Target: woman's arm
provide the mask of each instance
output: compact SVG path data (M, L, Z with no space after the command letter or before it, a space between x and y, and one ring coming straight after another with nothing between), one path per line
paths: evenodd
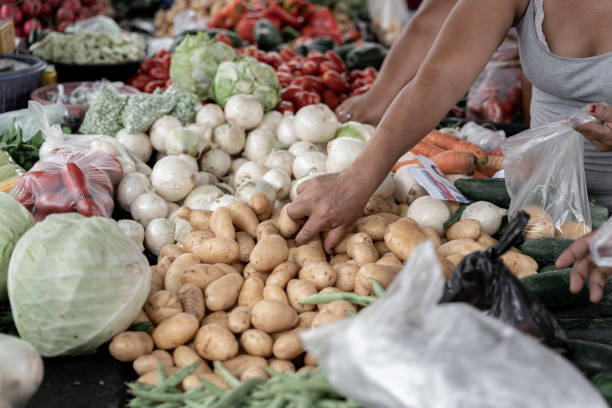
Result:
M300 184L298 199L289 207L289 215L296 220L309 218L295 240L299 243L303 243L323 229L332 228L325 241L325 248L330 251L360 215L366 202L389 172L396 161L402 154L409 150L433 128L465 93L483 68L510 28L524 13L527 0L461 0L453 10L414 80L405 86L389 107L375 133L355 162L341 173L319 177Z
M400 36L393 45L382 66L379 75L368 93L350 98L339 107L338 112L350 114L350 119L365 123L370 123L376 125L380 120L386 109L400 91L415 75L431 47L445 20L458 0L425 0L416 13L404 28ZM341 119L345 115L339 114Z

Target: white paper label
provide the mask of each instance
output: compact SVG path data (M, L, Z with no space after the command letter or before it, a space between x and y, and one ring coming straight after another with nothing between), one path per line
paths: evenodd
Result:
M453 201L465 203L469 203L470 201L464 197L460 191L446 178L438 167L429 159L421 155L417 155L417 158L423 166L423 168L410 168L411 174L414 178L427 192L431 197L442 200Z

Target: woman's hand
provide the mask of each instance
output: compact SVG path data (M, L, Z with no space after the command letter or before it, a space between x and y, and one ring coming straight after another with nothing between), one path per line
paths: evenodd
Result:
M338 173L327 174L306 181L300 184L297 190L298 194L296 199L287 209L289 217L298 222L308 218L306 222L296 237L296 244L301 245L307 242L318 233L325 230L330 230L324 242L325 249L329 254L358 218L363 215L363 209L371 194L370 189L356 182L348 170Z
M371 97L372 93L373 92L369 91L366 93L348 98L336 109L336 114L341 122L354 121L370 124L376 126L384 114L387 104L380 101L373 101Z
M604 122L603 124L590 122L575 129L584 135L596 148L599 152L608 152L612 151L612 107L603 101L602 103L592 104L587 105L586 112L590 114L599 120Z
M570 292L577 293L581 291L583 287L585 279L590 275L589 282L590 298L591 302L599 302L603 295L603 290L608 276L612 275L612 268L607 268L597 267L590 254L589 244L595 232L589 234L584 236L577 240L560 255L555 264L556 268L566 268L573 264L570 277Z

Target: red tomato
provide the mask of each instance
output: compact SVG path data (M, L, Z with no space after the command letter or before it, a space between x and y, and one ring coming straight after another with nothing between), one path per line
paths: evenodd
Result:
M170 67L171 63L172 55L170 54L165 54L160 60L161 66L165 71L169 72Z
M324 55L327 59L334 64L339 68L338 72L345 72L346 68L344 63L340 56L335 52L331 50L327 50Z
M299 77L304 75L304 73L302 71L298 70L294 70L292 73L293 76L295 77Z
M149 82L148 82L144 88L144 92L148 93L152 93L159 87L163 88L165 85L166 81L164 80L153 80Z
M277 69L276 67L277 72L284 72L291 73L292 71L290 67L285 63L281 63L278 67Z
M282 100L289 101L293 102L294 101L297 94L303 91L304 90L300 87L294 85L290 85L290 86L281 90L280 95Z
M360 87L352 91L351 96L360 95L365 93L370 89L370 85L366 85Z
M62 213L71 212L74 206L74 202L72 198L65 193L57 192L48 192L38 196L35 201L36 213L40 212L45 214L56 213Z
M293 60L296 55L294 51L288 47L284 47L279 53L279 54L283 61L287 62L288 61Z
M67 162L62 170L61 179L70 196L76 201L84 197L88 197L90 195L85 176L79 167L75 163Z
M303 62L302 66L302 70L304 74L309 75L315 75L318 71L318 67L317 63L311 60L307 60Z
M328 89L323 92L323 96L322 98L323 102L329 106L332 110L334 112L339 104L338 98L335 92L330 89Z
M322 80L323 84L333 91L340 92L344 92L349 89L349 85L341 75L337 72L332 70L327 70L322 76Z
M364 71L360 70L353 70L352 72L351 70L349 77L351 81L353 81L357 79L360 79L364 77Z
M314 50L307 54L306 59L314 62L318 65L326 61L326 58L320 51Z
M350 88L354 90L364 86L368 84L367 83L364 79L358 79L354 81L351 84Z
M299 61L295 60L291 60L287 62L287 64L291 69L293 71L302 69L302 65Z
M169 78L169 72L160 67L156 67L151 69L149 73L152 78L156 80L165 80Z
M329 61L323 61L319 66L319 72L322 74L327 71L332 70L338 72L342 72L342 67L337 65L333 62Z
M226 44L230 46L233 46L231 41L229 37L226 34L222 33L217 33L215 39L217 42L221 42Z
M288 86L291 82L293 79L293 75L289 73L280 71L278 72L277 73L277 77L281 86Z
M302 90L304 90L304 87L306 79L303 77L297 77L291 82L290 86L294 86L298 87Z
M137 75L131 82L130 85L140 90L144 90L145 86L151 81L151 77L148 76L143 74L139 74L141 75Z
M319 103L321 102L321 98L317 93L313 92L306 91L302 91L295 96L295 104L297 109L300 109L305 106Z
M375 79L377 75L377 72L375 68L371 67L368 67L364 69L363 72L364 77L370 77L373 79Z
M261 50L257 50L255 53L254 57L259 61L264 63L268 63L268 59L266 54L265 52Z
M167 49L163 49L159 51L156 56L159 58L161 58L167 55L171 55L169 51Z
M304 78L304 86L303 84L304 90L305 90L318 93L322 93L325 88L324 82L319 78L311 75L307 75L301 78Z
M291 101L287 100L283 100L278 103L276 110L282 113L289 112L295 113L295 109L293 104Z
M96 216L107 216L104 212L100 207L93 199L89 198L85 198L80 200L77 206L77 211L82 215L87 217Z
M270 62L270 66L271 64L275 69L283 63L283 60L278 52L273 51L267 53L267 57Z
M140 65L140 72L146 74L148 74L153 68L158 66L159 64L156 60L152 59L151 59L143 61Z

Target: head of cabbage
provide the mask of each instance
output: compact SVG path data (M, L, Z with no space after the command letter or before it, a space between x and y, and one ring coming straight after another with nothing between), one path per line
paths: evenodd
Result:
M9 266L8 279L8 292L15 323L20 336L35 347L40 354L47 357L90 353L113 336L129 327L146 301L150 288L151 274L147 260L133 241L123 234L114 220L98 217L87 218L75 213L51 215L24 234L15 247Z
M6 301L7 291L6 287L9 262L14 248L17 242L24 233L34 225L34 219L28 210L20 203L6 193L0 192L0 302Z
M240 94L250 94L258 98L264 108L265 112L268 112L275 108L280 100L280 87L276 72L272 66L260 62L252 57L246 56L236 61L229 61L221 63L214 78L213 87L214 97L217 103L224 107L227 102L233 95Z
M170 69L170 76L172 83L181 88L195 94L202 100L212 97L212 93L210 88L219 64L225 61L233 61L236 57L236 51L231 47L226 44L216 41L204 33L199 33L192 35L187 35L176 48L172 58Z

